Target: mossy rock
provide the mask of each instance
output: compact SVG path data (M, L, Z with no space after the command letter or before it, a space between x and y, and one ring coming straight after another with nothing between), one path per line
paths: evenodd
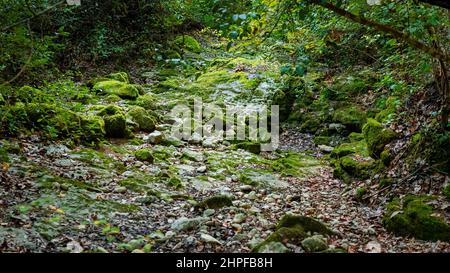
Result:
M103 117L104 120L106 136L120 138L127 137L128 135L125 116L122 114L118 113L113 115Z
M200 53L202 52L202 48L200 44L194 37L187 35L181 35L183 36L178 36L175 40L175 44L188 50L195 53Z
M374 160L358 160L351 156L346 156L339 159L339 164L343 171L344 171L351 176L355 178L363 179L367 179L371 178L375 174L381 172L383 168L382 164L378 161Z
M130 77L129 77L128 73L124 72L116 72L118 73L113 73L107 76L107 78L118 81L129 84L131 83Z
M328 136L315 136L314 139L314 143L317 145L329 145L331 141L332 138Z
M450 225L446 223L443 218L433 216L433 207L428 203L436 198L432 196L418 196L408 195L403 201L403 205L399 198L396 198L388 204L386 214L383 219L384 226L390 231L400 236L411 236L419 239L433 241L443 241L450 242Z
M141 96L136 100L135 105L142 107L147 110L154 110L157 106L157 101L155 97L153 95L149 94L145 94Z
M128 114L131 118L133 122L137 124L139 129L146 132L152 132L155 130L156 124L157 123L156 118L150 115L147 111L147 110L142 107L138 106L134 106L129 110Z
M152 163L154 162L154 158L151 151L147 149L140 149L136 151L135 150L134 156L135 154L136 159L150 163Z
M391 151L389 148L385 148L381 154L380 155L381 163L382 161L385 166L389 166L389 165L393 158Z
M118 102L122 100L123 99L118 96L114 94L110 94L112 95L109 95L105 97L105 101L111 103Z
M257 142L253 142L247 141L249 142L244 142L236 144L236 148L248 151L249 152L256 154L260 154L261 150L261 143Z
M300 245L303 240L308 236L308 233L314 234L315 233L325 235L334 235L335 233L329 229L326 225L312 218L302 216L287 214L281 219L276 228L276 231L272 233L269 237L259 244L252 249L252 252L259 252L268 244L273 242L288 243L296 245Z
M398 136L393 130L389 129L383 127L383 125L374 119L368 119L367 123L363 126L363 132L367 145L368 150L371 157L378 159L383 151L386 145L388 144Z
M98 142L102 139L103 139L106 133L105 128L105 124L104 120L100 117L96 116L82 116L81 119L81 125L83 133L82 136L82 140L86 143Z
M368 192L366 188L362 187L361 187L357 189L355 193L355 199L360 202L362 202L367 193Z
M111 104L112 105L108 105L105 107L98 108L101 110L98 113L98 115L104 117L104 116L108 116L118 114L124 114L124 109L119 106Z
M301 131L307 133L316 133L320 127L321 125L321 121L316 118L315 119L312 115L310 118L303 122L300 128Z
M362 133L352 132L348 137L348 138L350 141L351 142L359 142L363 140L364 140L364 135Z
M4 147L0 146L0 163L6 163L10 161L9 155L7 151Z
M330 156L333 158L340 158L348 155L357 154L363 156L368 156L368 152L367 150L366 143L363 141L358 141L360 142L344 143L335 148L332 152Z
M206 209L204 208L211 209L217 209L219 208L232 206L232 199L230 196L226 195L217 195L215 196L209 197L202 201L198 203L196 207L199 208Z
M142 92L138 86L130 84L115 80L109 80L107 81L101 81L97 83L93 86L93 91L101 93L111 94L116 95L123 99L126 99L133 100L139 97L140 93Z
M288 228L301 227L305 232L309 232L313 234L316 233L324 235L335 235L335 233L324 224L319 221L314 219L310 217L303 216L290 214L286 214L282 218L277 225L277 230L283 228Z
M360 132L363 125L366 121L367 120L367 116L365 112L359 108L355 106L351 106L349 107L344 107L336 110L333 116L333 120L334 122L338 122L346 126L346 129L350 131L351 132Z

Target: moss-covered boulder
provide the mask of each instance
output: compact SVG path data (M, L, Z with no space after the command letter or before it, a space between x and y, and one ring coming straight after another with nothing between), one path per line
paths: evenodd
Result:
M362 179L366 179L370 178L375 174L380 172L383 168L382 164L378 161L371 159L359 158L349 155L350 156L345 156L339 159L335 170L335 174L339 178L345 178L345 174L341 173L343 171L347 174L354 178ZM343 175L342 177L339 175Z
M306 252L319 252L324 251L329 248L328 247L327 241L325 237L321 235L315 235L304 239L301 243L301 244L303 248Z
M139 129L146 132L153 132L155 129L157 122L156 118L148 113L148 111L142 107L138 106L135 106L129 109L128 115L131 119L134 122L138 125L138 129Z
M277 229L286 228L301 227L305 232L316 233L324 235L334 235L335 233L324 224L317 220L310 217L290 214L286 214L282 218L277 225Z
M119 114L124 114L124 109L119 106L111 104L112 105L103 106L105 107L101 106L97 109L99 110L98 113L99 116L105 116Z
M410 236L424 240L436 241L438 240L450 242L450 225L442 218L433 215L433 208L429 203L436 198L435 197L429 196L416 196L410 195L404 198L403 203L398 197L388 204L386 213L383 219L384 226L389 230L400 236Z
M100 93L111 94L116 95L123 99L127 99L132 100L138 98L141 92L140 88L136 85L126 83L121 81L113 80L107 80L105 81L100 81L93 86L93 91Z
M145 94L141 96L136 100L135 105L142 107L147 110L154 110L157 106L157 101L155 97L151 94Z
M360 132L362 127L365 122L367 118L365 111L364 111L358 107L354 106L350 106L346 107L343 107L336 110L333 116L333 121L336 122L340 123L346 126L346 129L351 132Z
M218 195L210 197L209 197L198 203L196 207L198 208L205 209L216 209L224 207L232 206L232 199L230 196L226 195Z
M388 144L398 136L393 130L386 128L380 123L374 119L368 119L367 123L363 126L363 132L367 145L368 150L371 157L378 159L383 151L386 145Z
M82 141L86 143L90 143L97 142L104 138L105 134L106 134L105 129L105 124L104 120L100 117L96 116L82 116L81 118L82 136L81 134L82 140Z
M192 52L196 53L200 53L202 52L202 48L200 44L194 37L187 35L181 35L183 36L178 36L175 40L175 44Z
M147 149L140 149L136 151L135 150L134 156L135 154L136 159L139 159L138 160L150 163L152 163L154 162L154 158L151 151Z
M111 116L106 116L103 118L104 120L106 136L111 137L121 138L126 137L128 136L126 119L124 115L120 113L119 114L109 115Z
M130 83L131 83L130 77L129 77L128 73L124 72L118 72L107 75L107 78L118 81L129 84Z
M308 237L308 233L309 234L334 235L335 233L322 223L314 219L309 217L289 214L286 214L280 221L277 226L275 231L265 240L253 248L251 252L260 252L268 244L273 242L288 243L296 245L300 245L304 239Z
M340 158L349 155L354 154L358 154L362 156L368 156L368 152L367 149L366 144L363 140L358 142L344 143L334 148L330 156L333 158Z

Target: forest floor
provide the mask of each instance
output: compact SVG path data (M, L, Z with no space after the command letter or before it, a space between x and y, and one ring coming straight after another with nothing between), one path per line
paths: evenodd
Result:
M283 126L280 142L280 149L275 152L256 154L240 149L233 149L229 143L204 138L196 144L191 141L174 142L170 145L149 140L146 133L137 134L135 138L145 140L139 143L113 138L99 149L81 147L70 149L62 143L43 142L39 136L28 136L17 140L23 151L22 155L11 156L11 162L2 175L0 194L0 251L71 252L120 252L124 251L145 252L247 252L271 234L282 217L287 214L305 215L320 220L337 233L326 240L330 248L342 248L349 252L449 252L450 244L441 242L426 242L410 238L396 237L385 230L381 223L384 212L383 204L370 205L357 202L345 183L333 178L333 170L322 157L324 153L313 143L311 135L301 133L294 127ZM251 99L264 101L270 89L270 71L279 67L257 56L217 52L211 48L207 53L195 56L197 62L205 63L205 69L195 80L181 72L158 78L161 73L153 69L139 73L135 81L148 83L161 82L166 84L173 83L184 88L170 88L154 94L162 105L171 105L183 100L198 88L206 88L208 92L201 90L203 100L230 104L248 103L248 98L241 95L246 88L236 83L236 73L241 73L248 78L259 77L259 92L254 92ZM216 209L197 209L196 204L212 196L229 196L233 203ZM136 160L134 151L150 147L156 160L152 164ZM201 82L202 76L210 77L219 71L222 78L217 82ZM226 64L233 63L234 67L225 67L211 63L220 55ZM168 132L171 124L159 124L157 130ZM304 252L301 247L287 244L289 251ZM169 119L167 111L162 110L160 114ZM243 180L252 182L244 185Z

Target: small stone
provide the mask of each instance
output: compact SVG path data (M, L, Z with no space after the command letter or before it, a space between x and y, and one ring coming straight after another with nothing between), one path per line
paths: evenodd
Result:
M207 167L205 166L201 166L197 168L197 172L200 173L205 173L207 169Z
M289 252L288 248L285 247L282 243L278 242L271 242L267 244L266 244L259 249L258 252L261 253L285 253Z
M239 189L241 192L248 193L252 191L253 189L253 187L249 185L243 185L239 187Z
M198 227L204 222L208 219L202 217L192 218L190 219L185 217L181 217L174 222L172 223L171 227L173 230L180 231L186 231L194 229Z
M201 234L201 236L200 236L203 241L207 243L217 244L221 245L222 243L213 237L207 234Z
M213 209L207 209L203 212L203 216L205 217L209 217L212 216L215 212L215 210Z
M314 236L304 239L301 243L302 246L306 252L319 252L328 249L328 245L325 238L321 235L314 235Z
M369 253L381 253L382 251L381 244L379 242L375 241L372 241L368 243L367 244L365 247L365 251Z
M136 249L131 252L132 253L140 253L138 254L146 253L144 251L139 249Z
M318 147L320 151L324 152L325 153L331 153L334 149L335 148L325 145L319 145Z
M155 131L144 137L144 141L151 144L159 144L163 142L164 140L164 136L162 132L158 131Z
M72 241L67 244L66 249L71 253L82 253L84 249L83 248L80 244L80 243L76 241Z
M113 192L118 193L123 193L127 192L127 188L122 186L118 186L120 187L115 187L113 191Z
M240 214L236 214L232 222L238 224L239 224L245 221L246 217L246 215L241 213Z

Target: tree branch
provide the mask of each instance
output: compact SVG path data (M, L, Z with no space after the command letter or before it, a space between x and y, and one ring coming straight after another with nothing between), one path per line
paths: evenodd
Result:
M426 53L437 59L443 60L447 63L450 63L450 57L444 52L437 48L434 48L422 42L403 32L393 28L387 25L381 24L370 20L362 16L354 14L334 5L334 4L320 0L309 0L314 4L321 6L353 21L369 27L371 27L377 30L391 35L395 38L401 41L408 43L409 45Z

